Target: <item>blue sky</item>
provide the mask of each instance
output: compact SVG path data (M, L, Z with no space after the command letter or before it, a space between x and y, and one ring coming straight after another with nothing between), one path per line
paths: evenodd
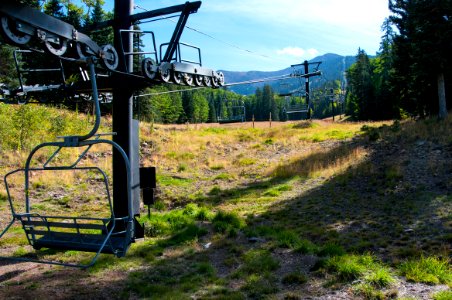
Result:
M198 12L190 16L187 25L213 37L214 39L188 29L184 31L181 41L198 46L202 49L203 66L210 68L237 71L275 71L326 53L334 53L342 55L355 55L359 47L363 49L369 54L373 55L378 51L381 34L380 28L385 18L389 16L388 0L223 0L204 0ZM142 30L154 30L158 44L168 42L175 24L167 20L160 21L141 25ZM135 10L136 14L144 9L150 10L184 3L186 0L135 0L134 4L138 6ZM113 0L106 0L106 9L113 9ZM193 53L185 52L189 56Z

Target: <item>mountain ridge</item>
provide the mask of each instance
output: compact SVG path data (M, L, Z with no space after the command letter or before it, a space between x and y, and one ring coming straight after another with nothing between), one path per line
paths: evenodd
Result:
M318 77L313 77L312 82L312 87L315 88L320 86L324 83L334 80L345 81L345 72L355 61L355 56L344 56L333 53L326 53L309 60L309 62L315 62L319 61L323 63L319 66L319 70L323 73ZM290 67L284 69L273 71L258 71L254 70L248 71L235 71L221 70L225 76L226 84L231 83L237 83L285 75L292 73L294 68ZM276 81L268 81L270 82L238 85L227 88L230 90L241 95L250 95L255 93L256 88L269 84L276 93L281 92L280 82ZM291 78L284 81L284 85L287 85L286 89L294 89L300 87L300 81L296 78Z

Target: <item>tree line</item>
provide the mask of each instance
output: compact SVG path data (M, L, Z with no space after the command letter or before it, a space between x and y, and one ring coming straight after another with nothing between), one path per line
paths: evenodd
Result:
M348 88L346 106L347 113L358 120L377 119L383 119L437 115L441 118L445 118L447 114L447 108L446 94L452 90L451 78L452 48L452 0L390 0L388 4L392 14L382 25L383 34L379 52L375 58L370 58L363 49L359 49L356 58L356 62L347 72Z
M345 112L356 120L386 119L416 116L438 115L443 119L447 113L446 93L451 90L452 26L452 0L389 0L388 4L392 15L382 24L382 37L379 51L375 57L371 57L362 49L358 49L355 62L346 73L348 84L345 99ZM142 120L165 123L206 122L217 122L219 118L224 119L233 118L237 112L233 109L232 105L242 105L246 113L246 120L262 121L270 119L283 121L289 119L285 111L289 104L306 104L305 96L280 97L269 84L257 88L253 96L240 96L225 89L217 90L208 89L169 93L180 87L172 85L160 85L138 92L149 96L136 98L135 115ZM88 33L93 24L112 18L112 13L103 10L105 0L82 0L79 6L69 0L62 1L54 0L41 1L31 0L23 0L26 4L40 8L44 12L72 24L81 31ZM311 106L313 118L323 118L341 110L343 103L330 101L343 93L341 83L337 81L330 81L311 93ZM13 86L18 84L12 57L13 48L3 43L0 37L0 82ZM113 33L111 29L105 29L91 34L92 38L100 44L113 43ZM138 45L143 46L143 42L138 40Z

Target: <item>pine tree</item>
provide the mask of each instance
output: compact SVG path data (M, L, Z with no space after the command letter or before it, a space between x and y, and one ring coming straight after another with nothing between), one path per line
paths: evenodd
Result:
M452 86L450 82L452 58L451 59L452 46L450 42L452 38L452 0L389 0L389 7L392 13L391 20L398 28L399 33L394 40L394 76L396 88L400 90L401 103L409 112L422 116L426 114L439 114L440 118L444 118L447 113L445 90L449 90Z
M375 119L376 107L374 93L374 88L372 80L372 72L373 72L369 57L364 50L358 48L358 53L356 56L356 63L351 66L347 73L348 88L347 109L348 114L349 114L356 119L362 120Z
M397 98L394 94L394 90L392 87L393 61L393 40L395 35L390 22L387 18L382 25L383 36L380 45L380 51L375 59L372 60L373 70L373 81L375 93L376 109L375 117L378 119L400 118L399 106L399 102Z
M44 13L51 16L61 19L64 17L63 7L58 0L50 0L44 4Z
M254 106L254 110L253 110L255 115L255 119L260 121L263 120L264 120L264 113L265 115L263 104L263 97L262 90L259 88L257 88L255 92Z
M209 103L209 115L208 122L214 123L218 122L217 116L217 112L215 106L215 95L212 91L209 95L208 101Z
M62 19L62 20L72 25L78 30L82 29L82 20L84 20L84 12L83 7L77 5L71 2L71 0L62 1L64 4L66 10L66 14L60 18Z

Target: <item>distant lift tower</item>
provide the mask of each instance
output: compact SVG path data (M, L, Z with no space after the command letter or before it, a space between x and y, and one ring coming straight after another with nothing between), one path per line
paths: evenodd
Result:
M300 78L304 77L305 79L305 86L306 100L307 110L308 108L307 115L307 119L311 119L311 109L312 109L310 101L310 77L317 76L321 75L322 74L318 71L319 65L320 67L321 62L308 62L306 59L302 64L298 64L292 65L290 66L294 69L294 76L297 76L304 75L298 78ZM314 66L314 70L310 72L309 68L311 65ZM303 70L298 69L303 66ZM303 72L305 73L300 73Z

